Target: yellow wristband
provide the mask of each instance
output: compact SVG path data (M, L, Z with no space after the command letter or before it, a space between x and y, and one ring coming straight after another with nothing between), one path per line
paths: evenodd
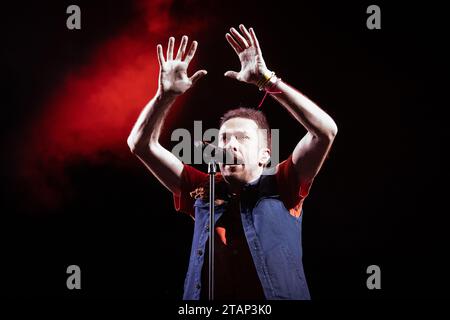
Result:
M270 82L270 80L274 78L275 76L275 72L265 72L263 75L262 80L261 78L259 82L258 80L257 86L258 86L260 91L262 91L266 84Z

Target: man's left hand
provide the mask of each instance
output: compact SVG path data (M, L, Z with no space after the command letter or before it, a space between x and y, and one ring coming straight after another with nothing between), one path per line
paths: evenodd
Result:
M236 79L240 81L256 85L261 80L262 76L268 72L268 70L264 61L260 47L254 31L251 27L248 31L245 26L241 24L239 27L241 34L234 28L230 28L230 33L226 33L225 37L240 59L241 65L241 69L239 72L233 71L226 71L225 76Z

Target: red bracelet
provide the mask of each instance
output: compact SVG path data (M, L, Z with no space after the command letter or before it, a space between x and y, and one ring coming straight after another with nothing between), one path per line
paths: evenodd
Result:
M259 104L257 108L259 109L262 105L266 98L267 94L276 94L283 93L280 91L271 91L272 88L280 81L281 81L281 78L278 78L274 76L270 79L269 83L271 83L270 87L268 88L267 86L264 88L265 92L264 96ZM272 82L272 78L276 78L273 80Z

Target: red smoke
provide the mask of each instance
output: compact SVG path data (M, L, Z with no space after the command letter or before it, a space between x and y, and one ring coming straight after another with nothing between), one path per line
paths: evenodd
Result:
M116 154L126 149L126 139L140 111L156 91L159 67L156 56L156 45L163 38L166 42L169 36L182 33L190 35L202 26L189 20L189 24L172 23L169 12L171 1L139 1L134 4L139 7L140 16L113 39L104 43L100 43L87 64L67 75L59 87L55 87L48 100L41 109L42 113L35 120L26 139L28 147L24 150L23 163L19 164L21 175L41 205L56 206L64 192L61 188L69 187L65 182L64 167L69 160L82 158L91 161L95 161L100 150L108 150ZM53 180L53 185L48 184L49 179Z

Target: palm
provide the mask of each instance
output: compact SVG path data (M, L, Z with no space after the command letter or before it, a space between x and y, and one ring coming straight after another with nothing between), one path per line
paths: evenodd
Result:
M161 89L165 92L171 92L177 94L181 94L187 91L191 87L192 83L187 74L187 63L180 61L172 61L167 63L161 71Z
M175 40L172 36L169 40L167 52L167 58L164 58L161 45L157 46L158 59L160 67L159 84L159 90L163 93L173 95L180 95L187 91L196 81L207 73L206 70L199 70L192 76L188 78L187 71L190 62L195 54L197 46L197 42L193 41L188 53L185 55L188 40L188 36L183 36L176 57L174 57L174 44Z
M241 63L241 69L237 77L238 80L249 83L254 83L258 82L260 74L266 69L267 69L264 61L261 55L259 55L257 51L254 47L251 47L246 49L239 54L239 58Z

